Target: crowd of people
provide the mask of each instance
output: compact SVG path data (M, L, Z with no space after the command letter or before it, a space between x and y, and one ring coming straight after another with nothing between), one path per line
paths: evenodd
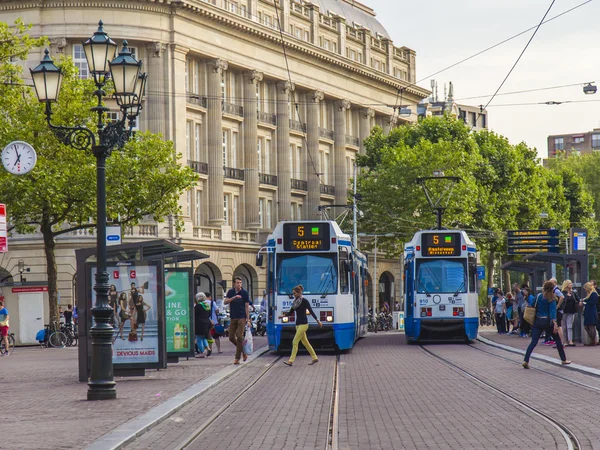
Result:
M556 278L552 278L544 283L541 294L535 295L527 284L520 286L516 283L512 286L511 292L505 294L502 290L497 289L492 299L492 307L498 334L516 335L531 339L522 367L529 368L529 360L531 353L543 336L543 344L552 346L557 349L563 364L571 364L566 358L564 347L575 347L573 328L575 318L579 312L583 314L583 324L587 339L581 338L584 346L594 346L599 344L598 339L600 335L600 318L598 314L599 295L597 283L593 279L583 285L584 292L580 295L573 287L573 281L566 279L559 288ZM524 318L526 306L535 307L536 311L535 320L533 324L528 323Z

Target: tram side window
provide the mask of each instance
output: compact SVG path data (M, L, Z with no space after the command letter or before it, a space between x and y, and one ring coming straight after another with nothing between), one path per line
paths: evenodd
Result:
M349 265L348 251L344 248L340 248L339 255L339 265L340 291L341 294L346 294L349 292L348 275L347 268Z
M475 254L469 253L468 257L469 271L470 279L469 292L473 293L477 291L478 284L477 263Z

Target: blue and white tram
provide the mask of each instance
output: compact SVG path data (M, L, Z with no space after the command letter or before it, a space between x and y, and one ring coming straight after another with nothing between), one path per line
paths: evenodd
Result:
M475 245L464 231L456 230L424 230L416 233L411 241L405 245L404 253L405 261L405 331L408 342L437 341L470 341L477 337L479 324L478 311L478 285L476 251Z
M275 351L290 349L295 332L295 315L278 319L283 311L289 311L292 303L292 288L300 283L304 288L304 296L310 303L315 313L324 326L320 329L310 314L308 336L313 347L322 349L343 350L352 348L356 340L367 333L368 302L366 294L367 264L365 256L353 247L350 236L344 233L335 221L284 221L278 223L268 240L257 256L257 265L261 266L266 255L268 308L267 319L267 331L269 348Z

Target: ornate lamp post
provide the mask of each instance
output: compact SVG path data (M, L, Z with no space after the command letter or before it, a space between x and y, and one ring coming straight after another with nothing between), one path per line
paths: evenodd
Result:
M84 126L67 127L52 125L51 120L52 113L51 105L58 100L62 79L62 71L54 64L46 49L44 58L36 68L30 70L39 101L46 103L46 114L48 125L60 141L78 150L91 150L96 157L97 191L97 269L94 289L96 293L96 302L92 309L93 325L90 330L92 340L90 377L87 396L88 400L116 399L116 391L113 373L112 354L112 341L113 329L110 320L112 309L108 304L109 278L106 268L107 263L106 246L106 200L105 167L106 159L114 149L122 148L130 137L133 124L141 109L147 75L140 73L141 63L134 58L127 46L127 41L123 41L123 47L116 57L117 44L104 32L101 20L98 29L83 45L89 69L97 89L94 94L97 98L97 105L91 110L97 114L97 134ZM106 125L105 114L109 109L104 106L102 101L106 94L104 90L107 81L112 78L114 86L114 95L122 113L121 120Z

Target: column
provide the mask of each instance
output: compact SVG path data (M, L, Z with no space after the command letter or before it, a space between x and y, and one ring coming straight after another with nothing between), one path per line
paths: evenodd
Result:
M363 62L366 66L372 67L371 60L371 41L372 37L371 32L368 28L363 28L361 29L364 35L364 56L365 58Z
M321 183L320 176L321 169L320 164L319 139L319 123L320 103L324 98L324 93L320 91L315 91L306 96L307 110L307 151L310 153L307 156L307 164L306 169L307 173L308 191L306 211L306 216L308 220L315 219L319 215L318 208L320 204L320 187Z
M158 42L154 42L146 45L147 55L145 61L147 65L148 79L147 91L155 94L146 96L144 108L145 111L141 114L146 121L148 130L154 133L161 133L164 139L169 139L170 136L167 130L169 106L170 97L170 88L167 83L168 78L167 76L168 65L165 56L166 44Z
M290 31L289 27L290 23L290 12L291 6L289 0L280 0L279 10L281 27L284 33L289 33Z
M294 84L287 81L282 81L277 84L277 147L278 189L277 195L279 220L291 220L291 172L289 152L290 139L289 130L289 112L290 92L295 89Z
M243 124L244 138L245 184L244 194L245 206L245 221L247 229L258 229L260 226L259 213L259 181L257 143L258 107L257 103L256 90L257 83L263 80L263 73L255 71L243 73L244 122Z
M248 8L249 18L254 21L258 23L258 0L249 0L248 3Z
M388 74L393 76L394 70L393 66L394 56L393 51L394 53L394 48L393 43L390 39L384 38L383 40L382 38L382 42L386 47L386 71Z
M209 224L212 226L221 226L224 221L224 211L223 182L224 178L223 161L222 134L221 77L224 70L227 70L228 65L227 61L218 59L207 62L207 91L208 95L207 106L208 152L208 170L209 174L208 183L209 213Z
M338 25L339 34L338 45L339 49L339 53L342 57L346 57L346 19L338 16L338 17L334 18Z
M319 37L320 15L320 10L319 6L313 3L306 5L310 12L311 27L310 36L311 41L314 45L319 46Z
M346 111L352 106L348 100L337 101L335 106L334 121L334 174L335 196L335 204L342 205L347 204L348 200L347 191L349 174L346 173Z
M359 128L360 150L360 154L363 155L366 153L364 141L370 135L371 127L371 120L375 114L373 109L369 108L363 108L359 113Z
M384 116L383 119L383 129L384 135L388 135L392 129L396 126L397 120L397 118L395 114L391 114L393 115Z

